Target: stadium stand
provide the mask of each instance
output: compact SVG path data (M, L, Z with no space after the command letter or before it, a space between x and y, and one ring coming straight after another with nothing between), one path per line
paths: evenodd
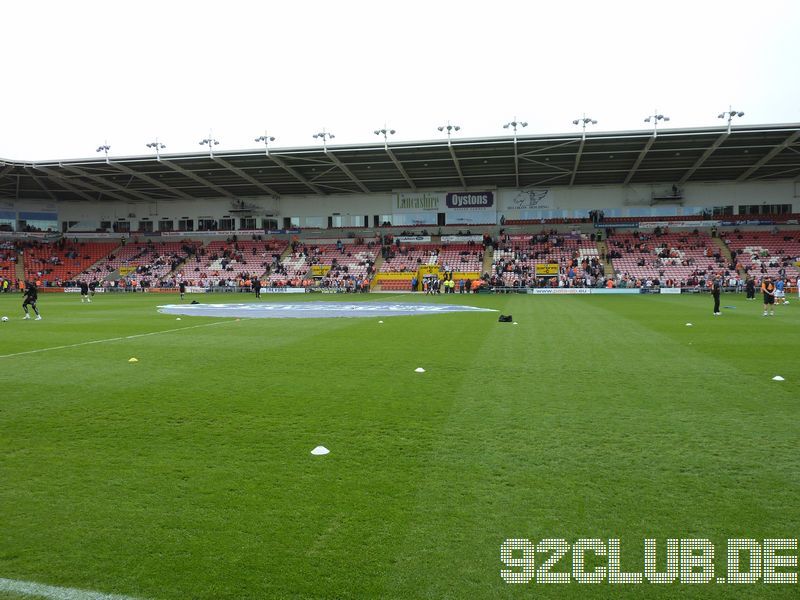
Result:
M77 280L79 276L93 265L108 255L118 246L118 242L70 242L63 238L58 243L26 243L21 250L24 262L25 274L26 279L57 283ZM102 277L97 275L98 280Z
M197 252L188 257L184 264L177 271L181 277L197 285L205 285L210 282L217 283L221 279L239 281L261 276L268 271L276 264L288 246L288 240L273 240L259 241L255 240L225 241L215 240L204 247L198 248Z
M196 251L197 243L189 241L179 242L156 242L134 242L120 246L102 260L80 275L79 280L103 279L121 269L120 275L154 282L162 280L177 266L181 264L188 256Z
M752 231L740 231L724 232L722 238L734 257L740 270L744 271L758 278L765 275L775 278L783 276L796 280L800 271L794 264L800 260L800 234L797 230L780 232Z
M493 254L491 286L515 287L533 285L535 278L535 264L555 263L559 264L559 279L570 285L595 285L597 279L603 276L604 270L599 257L599 252L595 242L584 238L579 233L560 234L552 230L529 235L507 235L499 240Z
M636 285L645 280L651 281L655 280L666 287L693 285L708 274L728 271L729 267L720 249L708 233L697 231L676 233L655 231L651 232L616 233L610 236L607 240L609 258L617 275L618 281L623 281L628 285Z

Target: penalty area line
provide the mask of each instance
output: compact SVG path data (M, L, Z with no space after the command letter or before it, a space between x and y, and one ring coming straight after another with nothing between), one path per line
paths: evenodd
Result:
M191 326L138 334L89 341L72 344L37 349L2 355L0 355L0 359L51 351L67 349L90 345L133 339L199 328L212 326L232 322L231 320L200 324Z
M49 600L141 600L136 598L128 596L109 594L86 590L45 585L34 582L20 581L0 578L0 592L9 592L27 596L31 596L39 598L45 598Z

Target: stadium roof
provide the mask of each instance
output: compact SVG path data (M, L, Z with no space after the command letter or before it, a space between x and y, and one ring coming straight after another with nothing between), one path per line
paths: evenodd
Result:
M131 202L182 199L370 193L416 190L456 191L464 188L481 189L573 185L683 184L689 182L724 182L763 181L800 178L800 123L719 128L674 129L659 131L595 132L528 136L446 140L298 148L202 153L122 157L30 162L0 160L0 200L111 200Z

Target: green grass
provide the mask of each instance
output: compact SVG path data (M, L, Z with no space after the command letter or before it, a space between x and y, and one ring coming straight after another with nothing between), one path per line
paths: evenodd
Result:
M20 296L0 295L0 313L12 319L0 325L0 355L113 338L119 340L1 358L3 389L0 402L0 577L163 600L271 598L516 598L547 597L716 598L797 597L797 585L507 585L501 578L500 546L506 538L622 538L622 570L643 571L642 540L705 536L717 545L717 569L724 572L726 538L800 537L799 387L799 303L778 308L776 318L763 318L758 303L724 295L723 304L737 307L713 318L710 297L615 297L445 296L413 300L486 306L513 315L519 326L497 323L497 312L375 319L239 320L161 315L154 307L177 296L98 296L90 307L71 295L41 295L42 322L21 321ZM299 300L385 301L397 296L299 297ZM320 443L332 452L317 458L308 453ZM253 297L224 295L215 301L247 301ZM125 336L182 329L129 340Z

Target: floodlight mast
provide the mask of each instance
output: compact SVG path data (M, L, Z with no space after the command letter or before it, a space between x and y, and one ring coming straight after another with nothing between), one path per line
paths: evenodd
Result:
M727 133L730 134L731 133L732 121L734 117L743 117L745 113L741 111L735 111L729 104L729 110L723 112L718 115L718 118L723 119L727 119Z
M517 121L516 115L513 120L503 125L503 128L506 129L511 128L513 132L513 136L514 144L518 143L517 142L517 129L527 127L529 123L522 121Z
M384 128L373 131L375 135L383 136L384 140L384 144L385 148L388 148L388 135L394 135L397 131L393 129L388 129L384 123Z
M446 131L448 140L448 145L452 144L451 143L451 135L452 133L460 131L461 127L457 125L453 125L447 120L447 125L439 126L438 129L439 132Z
M597 125L598 121L586 116L585 112L582 117L574 120L571 122L575 125L580 125L582 128L582 136L585 140L586 134L586 125Z
M157 159L160 163L160 150L167 148L164 144L159 142L157 137L154 142L148 143L147 142L146 147L150 148L155 150Z
M105 160L106 164L110 164L108 154L110 150L110 146L109 146L107 141L105 141L103 145L99 146L96 150L96 152L101 152L101 151L105 153Z
M670 117L664 115L658 112L658 109L655 109L653 114L647 116L643 121L647 123L653 122L653 137L657 137L657 127L660 120L666 122L670 121Z
M335 135L327 131L324 127L321 132L313 134L313 139L322 139L323 145L323 151L327 154L327 140L335 138Z
M201 145L207 145L209 148L209 153L211 158L213 158L213 146L219 145L219 141L212 137L210 132L208 138L205 138L198 143Z
M269 156L269 143L276 140L276 138L268 135L267 131L265 129L264 135L255 138L254 141L264 143L265 147L265 152L266 156Z

